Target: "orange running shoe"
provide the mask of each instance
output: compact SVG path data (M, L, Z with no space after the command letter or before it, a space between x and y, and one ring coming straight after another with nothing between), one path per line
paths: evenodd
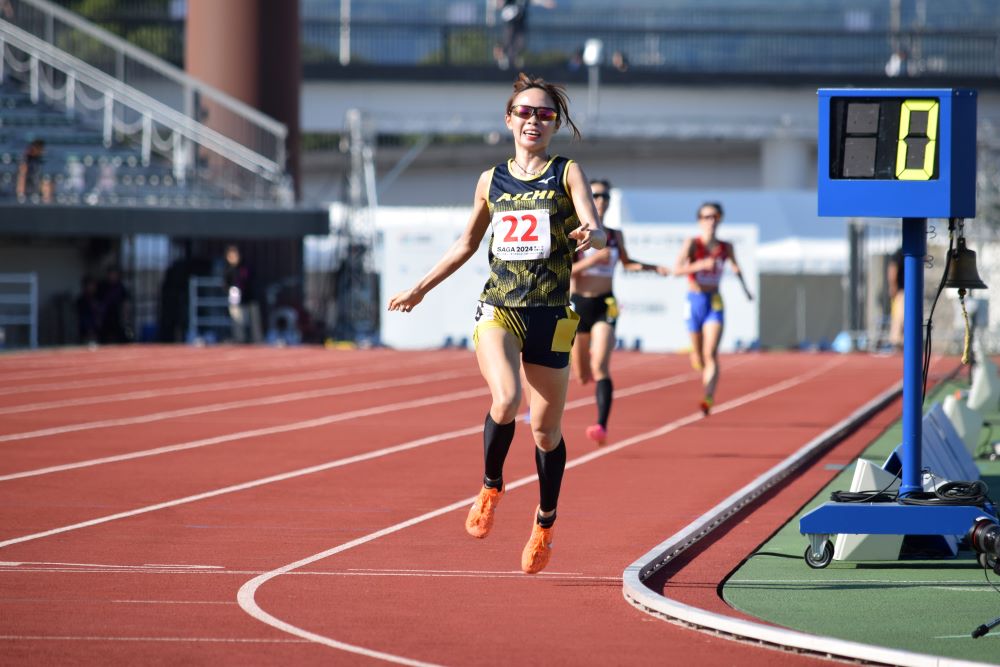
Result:
M599 424L594 424L586 428L585 434L591 440L595 441L598 446L603 446L607 440L607 432L606 428Z
M495 510L504 492L504 488L496 489L483 486L469 511L465 525L467 531L471 536L481 539L486 537L493 527Z
M712 407L714 402L712 397L706 396L699 405L700 409L705 417L709 416Z
M537 523L537 508L530 537L522 553L521 570L528 574L536 574L546 567L551 557L553 527L543 528Z

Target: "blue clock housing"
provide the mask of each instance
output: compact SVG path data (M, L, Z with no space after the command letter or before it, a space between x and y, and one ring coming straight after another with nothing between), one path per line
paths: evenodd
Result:
M976 213L976 155L977 91L967 89L901 89L819 89L818 94L818 213L822 216L855 216L901 218L974 218Z

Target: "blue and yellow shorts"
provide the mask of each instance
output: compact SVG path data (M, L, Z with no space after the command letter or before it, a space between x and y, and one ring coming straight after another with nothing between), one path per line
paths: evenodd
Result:
M554 368L564 368L568 366L570 353L580 318L569 306L513 308L491 305L480 301L477 305L473 342L478 346L479 332L492 328L502 329L510 333L519 341L523 362Z
M571 300L574 308L580 317L579 333L589 333L596 322L604 322L614 327L619 313L617 301L611 292L592 297L577 295L572 295Z
M717 322L721 327L724 323L724 305L721 295L717 292L706 293L702 292L688 292L686 306L687 311L685 318L689 333L699 333L707 322Z

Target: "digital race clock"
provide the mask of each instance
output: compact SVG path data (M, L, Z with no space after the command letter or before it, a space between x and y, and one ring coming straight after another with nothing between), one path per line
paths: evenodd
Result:
M954 89L820 89L819 95L818 175L818 215L917 218L975 217L976 151L976 91Z

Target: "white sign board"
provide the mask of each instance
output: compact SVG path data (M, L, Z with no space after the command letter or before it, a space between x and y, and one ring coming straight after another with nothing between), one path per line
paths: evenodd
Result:
M489 275L487 248L490 240L488 232L475 255L450 277L431 291L411 313L382 312L380 337L383 344L400 349L424 349L465 342L471 347L476 302ZM412 286L438 262L465 227L469 209L380 208L377 221L379 241L377 252L383 309L391 296ZM684 320L687 285L686 277L664 277L651 273L625 272L619 264L613 288L621 310L616 336L629 348L637 344L646 351L682 351L691 345ZM627 249L631 256L643 262L673 266L685 239L698 233L697 224L640 224L623 227ZM726 269L720 287L725 305L726 324L720 349L727 352L759 339L757 302L748 302L732 272ZM750 291L756 296L759 283L756 262L757 226L726 223L721 237L732 243Z
M442 347L445 343L458 344L464 339L470 348L477 301L489 276L488 253L489 233L485 236L476 254L447 279L426 295L423 301L409 313L385 311L390 297L413 286L438 262L464 229L470 209L453 209L409 208L389 209L379 208L377 223L380 242L376 251L382 301L380 336L383 344L400 349L422 349Z

